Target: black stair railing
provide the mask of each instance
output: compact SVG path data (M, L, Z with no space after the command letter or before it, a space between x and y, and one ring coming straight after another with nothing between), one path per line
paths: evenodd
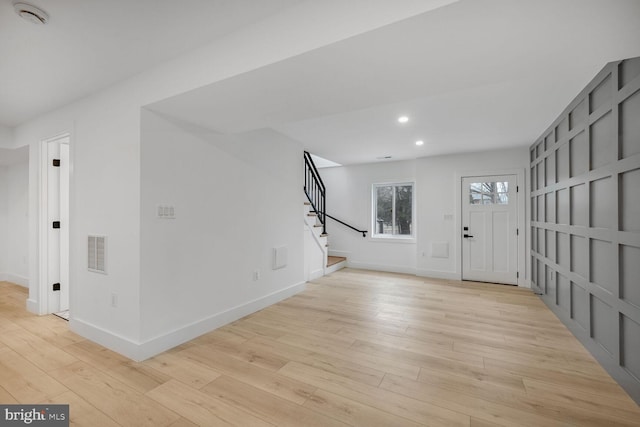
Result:
M326 219L327 217L357 232L362 233L362 237L366 237L367 230L360 230L330 215L326 214L326 189L313 160L309 153L305 150L304 155L305 170L304 171L305 178L304 187L305 194L311 205L312 209L316 214L323 228L323 234L326 234Z
M323 234L326 234L326 214L324 213L326 210L326 189L317 169L310 154L306 151L304 153L305 174L304 190L313 210L316 214L323 228Z

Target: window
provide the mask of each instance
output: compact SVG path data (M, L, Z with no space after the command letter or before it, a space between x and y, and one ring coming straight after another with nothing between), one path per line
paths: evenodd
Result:
M508 204L509 200L508 193L508 182L481 182L479 183L471 183L469 191L469 204L481 204L485 205L494 204Z
M407 238L413 237L414 229L413 221L414 191L414 183L393 183L391 184L374 184L373 189L373 237L384 237Z

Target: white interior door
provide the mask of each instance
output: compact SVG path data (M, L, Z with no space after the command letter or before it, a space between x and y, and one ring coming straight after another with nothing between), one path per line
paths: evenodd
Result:
M462 280L468 280L509 284L517 284L518 275L517 268L518 231L517 226L517 175L499 175L497 176L488 176L466 177L462 179L462 265Z
M69 309L69 146L64 139L46 143L47 161L46 172L47 176L46 183L47 201L46 205L47 249L47 267L46 282L48 305L47 303L48 312L57 312ZM59 166L54 166L54 160L59 162ZM56 222L58 227L53 227Z
M69 145L63 142L60 146L60 219L61 223L60 232L60 284L59 311L69 310L69 189Z

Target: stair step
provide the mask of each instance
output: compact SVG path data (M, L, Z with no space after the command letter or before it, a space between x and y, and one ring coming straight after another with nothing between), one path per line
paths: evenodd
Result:
M322 224L314 224L314 227L323 227Z
M346 261L346 257L328 256L327 261L327 267L337 264L343 261Z
M319 236L321 237L326 237L329 235L326 233L324 233Z
M303 202L305 203L303 204L308 206L312 204L309 202Z
M313 213L308 213L307 216L312 217L317 217L317 214Z

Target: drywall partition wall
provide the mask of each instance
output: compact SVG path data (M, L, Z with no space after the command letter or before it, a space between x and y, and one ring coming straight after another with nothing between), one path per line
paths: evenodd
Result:
M302 147L297 143L272 131L263 130L241 135L224 135L162 117L145 109L142 113L141 180L141 357L147 357L278 301L304 288L304 257L302 169ZM273 248L285 246L288 254L285 267L273 270ZM158 206L171 206L176 217L168 219L158 216Z
M43 305L38 292L39 262L39 226L38 221L41 141L66 133L71 133L70 155L72 163L70 213L71 218L70 243L71 329L120 353L136 358L140 340L140 113L142 106L359 34L427 11L448 2L435 0L427 2L412 2L400 7L396 4L381 2L374 7L370 1L344 2L302 2L295 7L284 9L266 19L148 70L96 93L16 127L9 136L11 148L30 146L29 178L30 182L29 201L30 220L29 233L29 266L30 288L27 306L30 311L38 313ZM87 234L108 235L109 270L107 275L88 272L86 264ZM360 13L366 5L368 14Z
M373 183L415 181L416 207L416 239L408 241L388 241L366 238L329 220L328 227L331 254L347 256L349 265L353 267L408 273L437 278L460 279L460 220L457 215L456 198L460 175L471 171L498 174L502 171L526 170L528 164L528 151L525 145L520 148L420 158L415 160L373 163L369 164L320 169L320 173L327 188L327 212L359 228L371 230L371 187ZM434 255L433 247L448 247L448 255Z
M29 236L28 231L28 204L29 166L28 161L14 164L6 167L7 193L7 236L6 240L8 251L5 271L7 274L7 279L12 282L24 286L28 286L28 240Z
M531 248L532 282L542 293L542 298L635 400L640 403L640 123L640 57L608 64L571 103L530 149L532 190L531 195Z

